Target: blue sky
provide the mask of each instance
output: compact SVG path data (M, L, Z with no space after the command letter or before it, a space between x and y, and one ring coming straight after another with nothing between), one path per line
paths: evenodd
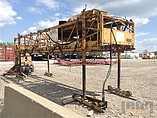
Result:
M87 4L87 8L90 9L95 8L106 11L111 15L123 17L130 19L131 17L136 24L136 31L135 44L136 52L142 52L146 49L149 51L157 51L157 0L0 0L0 42L13 42L14 37L16 37L18 33L23 34L27 34L27 33L35 31L39 29L43 29L47 27L51 27L57 25L59 20L66 20L71 16L80 13L84 7L85 4Z

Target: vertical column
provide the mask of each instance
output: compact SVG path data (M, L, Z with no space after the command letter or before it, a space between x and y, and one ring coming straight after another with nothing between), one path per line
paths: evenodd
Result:
M83 12L82 15L82 39L83 37L82 42L82 78L83 84L82 82L83 92L83 98L86 98L86 37L85 39L86 35L86 21L85 12Z
M99 35L97 40L99 40L99 42L98 46L102 46L104 39L104 18L103 13L98 13L100 14L98 18L99 20L100 18L100 23L97 24L99 24L98 27L99 25L98 30L99 31L101 32L98 32ZM100 31L99 29L100 27Z
M18 59L17 50L17 46L16 48L17 44L16 45L17 41L17 38L14 38L14 53L15 51L14 56L15 65L17 66L18 64Z
M47 63L48 71L48 75L50 73L49 60L49 54L47 54Z
M19 73L21 74L22 69L21 71L22 68L21 67L21 51L20 50L21 46L20 48L21 40L21 36L22 35L18 34L18 44L19 48L18 53L18 58L19 64L18 62L19 68Z
M120 89L120 77L121 71L120 73L121 69L121 54L122 53L118 52L118 75L117 84L117 88Z
M86 98L86 65L82 65L82 73L83 85L82 83L83 87L83 98Z

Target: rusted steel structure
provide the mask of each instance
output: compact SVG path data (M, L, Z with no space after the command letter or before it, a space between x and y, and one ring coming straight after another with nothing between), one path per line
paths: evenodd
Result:
M76 51L81 51L85 50L85 52L96 51L110 51L110 44L112 44L112 48L114 48L116 52L117 51L122 51L133 50L134 48L134 24L131 19L130 21L120 18L115 18L111 16L110 16L105 12L94 9L92 10L86 11L81 14L77 16L77 18L70 21L64 22L63 24L37 31L37 32L32 33L25 35L20 35L19 34L17 38L15 38L14 43L16 48L15 51L18 51L22 53L28 52L29 53L36 52L34 51L41 53L57 53L62 51L63 52L73 52L76 47ZM58 38L57 38L53 36L57 31L58 33ZM111 26L112 28L112 33L111 32ZM113 38L116 37L116 40ZM114 34L114 36L110 34Z
M49 76L51 75L49 67L49 54L60 54L69 52L71 53L78 52L82 53L82 90L82 95L77 95L73 98L78 101L84 101L85 105L93 106L94 102L87 102L90 104L86 104L85 100L89 97L86 96L86 52L96 52L109 51L110 53L117 52L118 54L118 80L117 85L120 90L120 53L124 51L129 51L134 50L134 23L131 19L127 20L122 18L118 18L108 15L107 12L98 10L97 9L93 9L87 11L83 10L82 13L72 17L67 21L59 21L59 25L34 32L29 34L23 35L18 34L18 37L14 39L15 51L15 64L14 68L17 68L19 73L27 73L33 71L33 67L31 61L31 59L27 56L33 53L39 53L43 55L47 54L48 60L48 73L45 74ZM99 101L97 106L95 104L94 107L99 111L104 108L108 106L106 102L103 97L101 101L103 102ZM91 100L95 101L93 98L88 98ZM100 109L97 108L98 105Z

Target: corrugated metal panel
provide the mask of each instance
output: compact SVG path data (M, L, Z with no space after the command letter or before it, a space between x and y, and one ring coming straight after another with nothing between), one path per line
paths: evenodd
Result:
M0 57L0 61L5 61L5 54L1 54Z
M0 46L0 61L13 61L14 59L14 46Z
M6 61L13 61L14 59L14 46L7 46L6 49Z
M0 61L5 61L5 47L4 46L0 46Z

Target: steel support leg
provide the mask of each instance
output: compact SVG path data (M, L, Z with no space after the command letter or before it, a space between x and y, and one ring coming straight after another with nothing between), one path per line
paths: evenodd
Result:
M21 69L21 52L19 50L18 54L19 64L18 62L19 66L19 72L21 76L22 67ZM18 33L18 45L22 44L21 43L20 37L21 37Z
M82 80L83 84L82 82L83 92L83 98L86 98L86 66L84 65L82 65Z
M45 72L44 76L45 75L49 77L53 76L52 75L52 73L50 73L50 69L49 58L49 53L47 56L47 66L48 72Z
M49 53L47 56L47 61L48 73L50 73L49 60Z
M82 45L82 80L83 84L82 82L83 92L83 97L85 100L86 96L86 37L85 39L86 35L86 16L84 12L82 15L82 38L83 36Z
M121 53L118 52L118 73L117 84L117 88L120 89L120 77L121 71L120 73L121 69Z

